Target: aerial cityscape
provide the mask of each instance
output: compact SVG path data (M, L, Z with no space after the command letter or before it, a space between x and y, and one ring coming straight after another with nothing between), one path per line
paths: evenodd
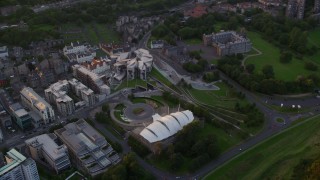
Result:
M0 180L164 180L183 179L187 180L282 179L320 179L320 0L0 0Z

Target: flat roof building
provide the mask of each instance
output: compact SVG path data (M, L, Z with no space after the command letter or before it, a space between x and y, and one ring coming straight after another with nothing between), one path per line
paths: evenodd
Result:
M32 138L25 141L26 145L28 146L32 157L36 160L42 160L42 159L46 162L58 173L59 173L63 170L70 167L71 166L68 154L67 147L64 145L58 146L55 141L56 137L54 134L43 134Z
M75 109L74 103L73 99L68 96L67 93L70 89L69 84L67 80L61 80L49 86L50 87L45 90L45 96L47 100L51 103L55 103L60 113L64 115L70 115L74 113Z
M5 157L6 161L6 165L0 168L0 180L40 180L35 161L33 159L29 158L28 159L24 156L14 149L10 149L12 150L8 151L6 156Z
M14 117L13 118L14 120L18 125L21 129L26 129L31 127L32 125L32 118L26 110L22 107L20 103L13 103L15 104L11 104L9 107Z
M47 124L52 122L55 120L55 116L54 111L51 105L49 104L41 97L31 88L27 87L26 87L22 89L20 93L21 97L23 103L37 113L43 120L44 121L40 124Z
M114 152L111 146L105 139L102 135L86 122L85 120L81 119L76 122L67 124L62 128L54 131L54 132L64 144L68 147L72 161L81 169L85 171L92 176L94 176L104 172L113 164L119 163L120 159L117 153Z

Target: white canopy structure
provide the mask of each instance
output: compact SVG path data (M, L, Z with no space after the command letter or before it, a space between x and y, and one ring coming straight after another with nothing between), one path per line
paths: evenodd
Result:
M190 123L194 120L194 117L192 112L188 110L180 112L172 113L163 117L157 114L153 116L153 123L143 129L140 134L141 136L151 143L157 142L167 138L175 134L182 129L186 125Z

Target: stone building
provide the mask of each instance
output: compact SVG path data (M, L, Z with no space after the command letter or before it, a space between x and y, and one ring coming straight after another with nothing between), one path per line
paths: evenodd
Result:
M204 45L209 46L213 46L219 56L231 55L241 53L245 53L250 51L252 47L252 45L249 39L242 35L237 33L234 31L225 31L227 32L214 33L207 35L203 34L203 41Z

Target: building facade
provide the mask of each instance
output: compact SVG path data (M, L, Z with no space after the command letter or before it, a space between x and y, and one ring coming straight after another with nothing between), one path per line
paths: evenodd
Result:
M320 0L315 0L314 5L314 14L319 14L320 12Z
M74 77L75 77L80 80L83 84L87 86L91 89L97 94L102 94L109 95L110 93L110 87L107 85L106 85L104 81L105 77L104 75L101 76L87 69L87 68L80 65L73 65L72 68Z
M289 0L287 5L286 14L287 17L290 18L302 19L304 18L305 4L305 0Z
M74 79L72 79L68 81L70 85L71 90L79 97L84 101L86 106L91 106L95 104L96 103L94 91L89 88L83 84L79 81L73 78Z
M20 103L15 103L9 106L10 110L14 116L13 119L16 123L21 129L27 129L31 127L33 123L32 121L33 121L32 117L29 114L21 105Z
M252 45L249 39L239 34L234 31L225 31L227 32L214 33L210 35L203 35L203 41L204 45L208 46L209 45L213 46L216 51L217 55L220 56L231 55L241 53L245 53L250 51L252 47Z
M54 121L55 119L55 114L53 109L51 105L49 104L41 97L31 88L27 87L23 88L20 93L21 99L24 105L27 106L35 112L41 117L43 121L41 124L41 125L50 123Z
M45 96L47 100L51 103L55 103L57 107L57 108L61 114L68 115L73 114L75 110L74 102L73 99L68 96L67 93L70 89L69 84L67 80L61 80L63 81L59 81L51 85L50 86L49 88L45 90Z
M63 128L54 131L54 132L64 144L68 147L70 154L71 159L76 166L83 170L92 176L95 176L102 173L107 170L107 168L114 164L119 163L120 159L117 153L114 152L110 144L106 141L104 137L85 121L86 120L81 119L79 121L65 125Z
M30 151L32 158L36 160L43 160L47 163L58 173L70 167L71 166L68 154L67 147L64 145L57 145L55 141L56 137L54 134L43 134L38 136L37 136L27 140L25 142Z
M0 168L0 180L40 180L35 161L33 159L29 158L28 159L24 156L14 149L10 149L12 150L8 151L5 157L6 163L6 165Z
M3 46L1 47L0 48L0 59L3 58L8 58L9 54L8 55L8 50L7 46Z

